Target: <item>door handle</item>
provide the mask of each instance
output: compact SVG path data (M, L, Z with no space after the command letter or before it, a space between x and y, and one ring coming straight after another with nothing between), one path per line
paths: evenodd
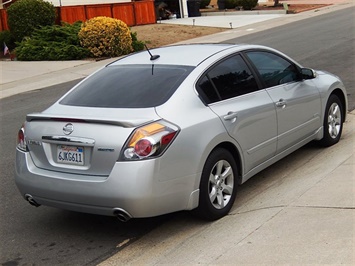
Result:
M276 107L281 108L285 108L286 106L286 101L285 101L282 99L281 99L277 102L276 103Z
M228 114L223 117L224 119L224 120L228 121L229 120L234 120L238 117L238 113L237 112L233 112L231 111L227 113Z

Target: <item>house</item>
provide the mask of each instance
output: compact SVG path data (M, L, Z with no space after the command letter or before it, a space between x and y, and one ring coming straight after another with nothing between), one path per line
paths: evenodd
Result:
M52 3L55 7L68 6L89 5L93 4L97 5L98 4L114 4L123 3L138 2L142 0L135 1L127 0L44 0ZM160 4L165 3L170 11L174 14L178 16L175 17L188 17L188 7L187 1L190 1L188 0L155 0L154 3L157 10ZM158 13L157 15L157 19L159 19Z

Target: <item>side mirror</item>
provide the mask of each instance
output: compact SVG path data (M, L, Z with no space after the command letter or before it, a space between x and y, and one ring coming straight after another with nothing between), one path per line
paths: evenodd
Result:
M311 79L316 78L317 74L316 73L313 69L307 68L302 68L301 70L302 78L306 80L309 79Z

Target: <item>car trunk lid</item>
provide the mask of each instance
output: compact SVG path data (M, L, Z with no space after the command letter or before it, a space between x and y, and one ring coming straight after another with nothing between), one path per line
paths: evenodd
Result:
M74 115L69 115L70 112L61 110L61 115L54 114L51 110L38 114L31 114L27 116L25 128L27 145L32 159L35 165L40 168L48 170L81 175L108 176L119 157L122 148L132 132L138 126L160 119L155 112L154 108L126 110L117 109L89 108L69 107Z

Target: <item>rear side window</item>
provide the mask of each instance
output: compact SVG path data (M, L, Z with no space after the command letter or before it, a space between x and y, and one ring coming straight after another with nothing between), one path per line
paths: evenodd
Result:
M202 78L198 84L198 89L201 96L205 103L212 103L221 100L223 100L243 95L258 90L258 86L254 77L252 73L245 62L240 55L236 55L225 60L219 63L215 66Z
M206 74L200 81L198 87L199 94L204 102L207 104L219 101L221 99L215 87L207 76Z
M266 87L271 87L290 82L297 81L300 79L298 68L294 64L283 58L275 54L269 52L259 51L252 51L247 53L247 55L254 65L260 74L263 81Z
M166 102L172 95L187 76L192 71L193 67L188 66L140 65L123 65L119 66L108 66L87 79L60 101L60 104L76 106L115 108L146 108L158 106Z

